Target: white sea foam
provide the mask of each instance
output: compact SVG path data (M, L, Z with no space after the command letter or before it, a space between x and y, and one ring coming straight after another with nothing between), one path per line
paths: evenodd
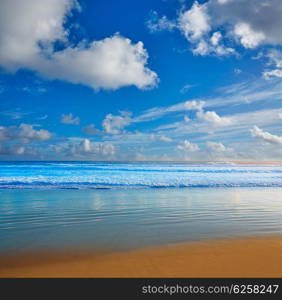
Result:
M21 163L1 163L0 167L0 188L95 188L104 186L113 187L227 187L262 186L267 187L278 186L282 186L282 165L265 166L222 164L189 165L185 164L141 163L77 163L23 162Z

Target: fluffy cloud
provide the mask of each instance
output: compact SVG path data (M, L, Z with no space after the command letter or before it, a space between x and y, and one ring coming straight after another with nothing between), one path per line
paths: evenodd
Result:
M17 155L30 154L34 153L32 147L26 150L25 144L36 142L40 142L49 140L52 135L49 131L43 129L35 130L33 125L21 123L18 127L14 126L6 127L0 125L0 143L1 141L0 150L0 155Z
M88 139L84 139L79 143L71 146L70 151L72 155L77 156L88 156L99 158L103 157L107 157L107 158L111 157L115 154L116 150L116 148L113 144L109 143L103 143L105 142L99 143L94 143L92 142Z
M265 37L263 33L254 31L248 23L244 23L242 22L238 23L234 26L234 35L238 37L242 45L246 48L254 48L256 47L264 41Z
M220 117L216 112L212 111L207 111L205 112L201 110L197 112L197 117L201 120L203 120L211 123L215 125L229 125L231 122L229 118L224 117Z
M280 68L282 68L282 51L275 49L271 49L271 51L270 49L266 55L266 57L268 57L270 61L270 63L275 65L275 67Z
M76 0L48 0L44 1L30 0L3 0L0 4L0 65L10 71L15 71L21 68L27 68L35 71L47 78L64 80L74 83L84 84L93 88L115 89L125 86L134 85L141 89L154 87L158 81L157 75L147 67L148 54L142 42L134 43L128 39L117 35L89 43L83 42L76 46L72 46L68 40L68 30L65 26L67 17L79 6ZM59 41L63 47L60 51L55 50L54 44Z
M214 152L223 152L227 150L228 148L225 147L222 143L214 142L207 142L206 144L208 149Z
M180 14L179 19L179 27L187 39L191 41L198 40L204 35L210 31L211 29L209 22L210 22L208 13L207 12L207 5L201 5L197 2L195 2L190 10L188 10Z
M106 133L113 134L117 134L121 133L122 129L127 126L132 122L132 120L129 113L127 113L125 112L118 116L110 114L106 115L105 119L103 120L102 125Z
M282 44L281 28L282 24L282 4L280 0L247 0L249 1L241 0L235 0L225 1L225 3L218 3L218 1L211 0L208 5L210 14L212 17L214 22L214 26L224 26L228 32L228 25L231 29L228 33L235 39L238 37L240 43L247 48L252 48L262 44L275 45Z
M271 134L268 132L263 131L263 130L256 126L255 126L249 131L251 131L251 135L256 138L264 142L276 145L282 145L282 137L275 135Z
M16 132L15 137L19 138L23 143L28 143L34 141L45 141L50 139L52 135L50 132L44 129L41 129L37 130L33 128L33 125L26 124L22 123Z
M222 36L220 32L214 32L211 37L209 35L211 28L210 21L211 23L210 17L207 10L208 8L206 4L201 5L197 2L195 2L190 9L180 14L178 22L178 26L179 30L183 33L186 38L193 46L192 50L194 54L205 55L212 53L216 53L220 55L224 55L233 52L233 49L229 48L225 48L221 43Z
M130 112L122 112L118 115L108 114L103 121L102 125L104 132L109 134L116 135L122 133L124 128L131 124L143 122L147 122L161 118L168 114L190 111L202 111L205 104L205 102L201 100L193 100L189 101L186 101L173 105L165 107L155 107L144 112L139 115L133 118ZM160 134L156 135L153 135L155 139L166 142L171 142L170 138ZM222 123L227 122L227 119L217 116L217 120L214 122ZM183 117L187 123L190 120L188 116ZM94 133L97 130L94 126Z
M206 122L216 126L221 126L228 125L232 123L231 119L227 117L222 117L218 115L215 111L204 111L205 101L199 100L191 100L189 101L185 101L180 103L165 107L155 107L146 111L138 116L134 117L127 113L119 116L115 116L111 114L107 115L102 124L106 133L117 134L121 132L123 128L133 123L146 122L158 119L163 117L166 115L176 113L184 113L188 111L195 111L196 118L191 119L185 115L183 117L185 123L189 123L193 120L194 121L198 120ZM170 128L164 125L156 128L161 130ZM174 125L179 126L179 122L176 122Z
M200 150L199 146L196 144L190 142L187 140L185 140L177 146L178 151L179 150L182 150L190 152L195 152Z
M236 52L232 48L224 46L223 41L222 35L220 31L216 31L212 33L212 19L209 13L208 8L209 8L207 3L202 5L195 1L192 6L189 10L183 11L179 14L178 19L176 23L173 27L178 28L185 37L191 44L193 53L197 55L206 55L214 53L218 55L226 55ZM164 17L159 20L158 26L155 25L154 31L167 29L167 26L163 26L165 20L165 24L175 24L171 21L166 19L168 18Z
M45 141L50 139L52 135L48 130L42 129L37 130L33 128L33 125L23 123L16 127L8 127L0 126L0 140L1 142L8 141L17 140L24 144L36 141Z
M52 51L52 45L54 41L59 40L63 41L67 36L67 32L64 28L65 19L75 5L75 1L71 0L48 0L44 1L28 0L16 1L18 0L2 0L0 6L0 64L10 70L15 70L21 67L33 65L39 59L42 52L42 47Z
M66 124L79 125L80 123L80 118L78 117L74 117L72 113L68 113L70 114L63 114L61 117L61 118L60 122L64 124Z
M178 16L177 21L177 27L180 31L190 43L194 54L203 55L215 54L218 55L226 55L235 53L234 49L228 46L230 42L239 44L245 48L255 48L261 45L282 45L281 26L282 28L282 2L279 0L219 0L210 0L202 4L195 0L193 4L189 9L182 10ZM159 26L159 31L166 28L162 26ZM166 19L166 23L173 22Z
M187 110L201 110L203 107L205 103L204 101L199 101L194 100L190 101L187 101L183 103L184 109Z
M155 87L158 81L157 74L146 67L148 58L148 54L144 47L142 41L134 44L130 40L119 35L115 35L100 41L96 41L86 46L79 46L75 48L68 48L63 51L54 53L51 59L42 61L36 69L42 75L48 78L66 80L73 83L78 83L87 85L95 89L101 88L114 90L124 86L134 85L141 89L145 89Z
M268 51L269 52L265 55L269 60L268 65L271 65L275 67L275 69L269 70L263 72L263 76L265 79L269 79L273 77L280 78L282 78L282 51L281 51L277 49L272 49Z

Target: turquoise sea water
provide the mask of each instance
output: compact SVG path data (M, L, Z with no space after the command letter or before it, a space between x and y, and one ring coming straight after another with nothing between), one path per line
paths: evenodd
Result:
M282 233L282 166L240 166L223 164L202 165L143 163L125 164L109 163L56 163L52 162L38 163L25 162L17 163L0 163L0 252L68 247L87 247L120 249L204 239L257 235L274 235Z
M129 188L148 187L152 188L169 187L258 187L282 187L282 165L255 166L251 165L217 164L190 164L162 163L118 163L56 162L0 162L0 188L19 188L64 189L68 188L73 189L84 189L108 187Z

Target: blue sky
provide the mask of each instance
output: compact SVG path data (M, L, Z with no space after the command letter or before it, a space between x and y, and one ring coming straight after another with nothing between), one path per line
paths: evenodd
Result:
M282 157L282 92L282 3L278 0L235 0L183 1L177 0L129 1L48 0L41 2L34 0L3 0L0 4L0 160L60 160L211 161L280 161Z

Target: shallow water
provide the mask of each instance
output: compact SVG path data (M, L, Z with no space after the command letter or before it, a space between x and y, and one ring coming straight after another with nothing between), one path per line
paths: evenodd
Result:
M274 235L282 233L282 189L278 187L266 188L259 187L231 188L197 188L173 188L159 189L141 188L100 190L96 189L69 190L57 189L0 189L0 252L12 251L67 247L89 247L119 249L125 249L145 246L205 239L257 235Z

